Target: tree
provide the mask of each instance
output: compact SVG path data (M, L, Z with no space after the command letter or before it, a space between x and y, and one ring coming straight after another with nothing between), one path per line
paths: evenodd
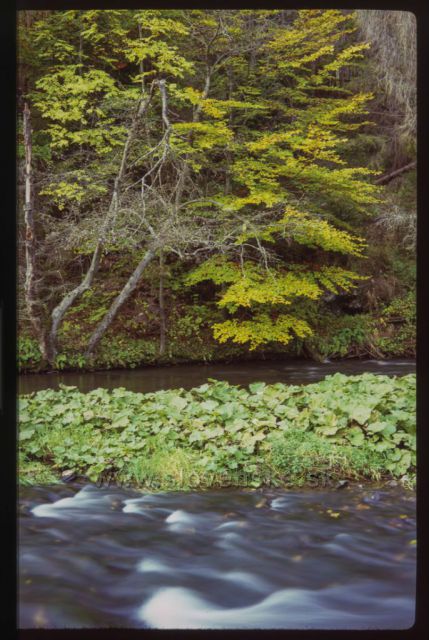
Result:
M175 255L179 260L202 263L188 280L193 285L205 277L229 286L219 303L234 316L214 328L216 337L250 342L252 348L269 340L288 342L293 334L307 336L312 329L298 314L284 314L282 308L300 298L317 299L326 290L349 289L360 277L335 260L332 255L361 255L363 243L345 230L335 229L332 207L352 209L362 216L377 201L376 188L367 181L373 172L363 168L347 166L340 152L341 144L362 125L370 94L351 94L338 85L338 71L358 62L368 45L360 43L346 44L343 37L355 29L353 14L333 10L296 12L216 10L110 11L56 11L34 25L33 40L42 71L29 95L44 124L38 131L49 139L50 166L37 197L41 207L47 209L46 235L55 234L70 255L70 265L79 259L83 275L48 307L44 324L50 343L49 361L55 361L58 330L66 314L86 290L95 286L99 266L107 252L131 252L130 275L90 337L86 353L90 356L125 302L133 294L149 263L157 256ZM307 248L305 255L296 251L296 245ZM293 245L294 259L286 254Z
M199 267L188 278L189 286L209 278L216 284L229 284L218 303L234 316L215 325L214 334L222 342L228 340L250 344L251 350L267 342L288 343L294 335L302 338L311 335L311 326L295 313L285 313L284 308L293 309L294 301L304 298L319 299L326 290L334 292L350 290L361 276L338 265L323 265L324 258L317 253L303 265L300 260L286 261L279 256L280 243L297 244L353 256L362 256L363 242L349 233L336 229L326 220L334 203L353 208L362 215L379 200L376 187L364 179L375 172L359 167L347 167L338 150L348 134L359 128L370 94L349 94L337 86L337 71L360 58L367 45L359 42L346 47L340 42L344 34L353 30L353 16L337 11L301 11L288 29L275 25L259 54L259 58L251 88L262 93L264 110L258 113L258 122L252 121L247 140L242 140L232 166L232 174L237 187L234 193L223 198L224 207L239 212L242 217L242 229L222 258L215 257Z
M150 33L145 39L140 28L137 42L131 39L127 41L126 56L131 60L138 58L140 67L139 88L120 91L113 78L104 70L90 68L85 70L82 39L85 34L91 44L99 42L97 24L98 12L91 12L92 27L80 32L79 47L52 37L52 33L45 23L39 25L38 39L52 44L51 51L54 65L36 83L35 104L48 124L46 131L50 138L50 146L59 162L64 150L68 153L78 146L78 152L72 157L72 162L78 167L69 169L65 180L61 171L39 195L50 196L60 209L73 202L88 204L95 196L103 196L107 191L106 186L89 188L93 175L91 171L95 161L111 153L115 147L122 146L120 161L114 181L109 205L102 215L98 228L92 225L91 235L96 237L90 263L80 283L65 295L51 311L51 326L43 338L49 347L43 351L50 364L55 361L57 350L57 334L65 314L80 296L91 287L110 233L115 227L120 205L120 193L127 169L130 151L135 139L138 128L151 102L156 84L160 89L162 100L162 118L166 122L166 101L165 80L153 80L149 88L145 87L143 64L146 55L151 55L151 63L158 72L182 73L187 64L177 53L176 48L161 41L152 44L153 35L168 31L170 35L186 31L171 20L159 18L156 11L135 13L138 26L145 18L145 27ZM134 108L126 126L116 123L109 113L116 102L126 103L134 99ZM168 146L169 128L167 121L167 129L161 140L146 155L152 155L162 147L164 153ZM63 21L74 21L80 12L63 12ZM142 270L156 253L150 249L142 263ZM116 34L124 38L127 32L120 26L116 26ZM116 25L118 11L110 12ZM109 173L105 178L110 178L113 168L108 164ZM142 179L153 172L153 166Z

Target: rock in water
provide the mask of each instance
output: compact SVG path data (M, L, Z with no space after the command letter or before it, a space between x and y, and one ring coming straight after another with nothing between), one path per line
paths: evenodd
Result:
M70 482L76 479L77 478L77 474L72 470L67 470L63 472L62 471L61 477L62 481L66 483Z
M346 487L349 483L348 480L340 480L337 485L336 488L337 489L342 489Z

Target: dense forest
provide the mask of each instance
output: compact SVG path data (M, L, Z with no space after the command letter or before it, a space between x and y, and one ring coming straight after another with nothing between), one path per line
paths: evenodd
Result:
M296 10L113 10L21 11L19 15L18 106L19 364L21 371L129 367L152 363L201 362L280 356L313 358L414 356L415 350L416 111L415 20L412 13L382 11Z

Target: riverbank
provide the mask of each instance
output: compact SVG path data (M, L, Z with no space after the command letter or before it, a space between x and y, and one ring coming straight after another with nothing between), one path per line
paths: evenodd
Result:
M415 470L415 374L395 378L367 373L357 376L348 376L336 373L315 384L296 385L253 383L247 389L219 381L212 381L187 391L183 389L167 390L144 394L117 388L110 392L101 388L83 394L75 388L62 386L59 390L46 389L20 398L20 479L22 483L44 484L58 481L63 477L84 476L93 482L113 482L153 490L170 490L217 487L299 486L353 479L372 480L403 478L412 484Z
M148 323L137 322L131 310L124 309L124 317L114 323L111 333L102 340L94 355L90 359L83 356L93 326L85 320L81 310L65 323L60 338L60 351L54 366L43 363L37 340L23 327L20 331L18 343L18 369L20 373L36 373L52 371L74 371L79 372L137 368L144 366L227 363L293 359L305 359L310 362L320 363L327 359L337 360L356 358L386 359L397 358L415 358L416 353L415 314L415 300L412 292L371 313L350 314L340 309L319 309L306 319L314 325L314 335L304 340L297 338L287 345L280 343L262 346L250 353L248 345L231 342L219 343L213 336L212 324L223 319L216 306L192 304L176 300L169 312L165 349L160 353L156 314Z

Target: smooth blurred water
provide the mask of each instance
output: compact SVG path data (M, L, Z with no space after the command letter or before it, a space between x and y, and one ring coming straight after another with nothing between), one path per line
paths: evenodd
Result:
M21 628L44 627L262 628L330 629L409 628L414 620L416 560L414 494L400 488L350 487L339 490L233 490L144 494L122 487L54 486L21 488L19 543L20 600L19 617Z
M59 383L78 387L83 393L99 387L111 389L118 387L124 387L132 391L143 392L152 392L163 389L182 388L188 389L203 384L210 378L227 381L232 384L246 385L256 381L271 383L282 382L294 384L304 384L319 381L327 375L338 372L350 375L356 375L367 372L399 376L415 372L415 360L360 360L347 360L319 363L306 360L295 360L207 365L188 365L148 367L130 370L119 370L76 373L28 374L19 377L19 393L24 394L46 388L58 388Z

